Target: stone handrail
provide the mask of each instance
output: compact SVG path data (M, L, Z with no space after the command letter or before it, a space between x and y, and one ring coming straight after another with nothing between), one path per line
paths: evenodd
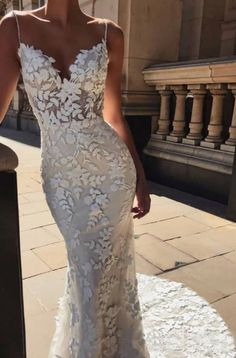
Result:
M18 166L18 158L16 154L12 149L1 143L0 144L0 172L4 171L13 170Z
M236 103L234 99L234 108L230 124L227 130L228 136L226 141L221 132L225 131L225 126L223 114L224 103L226 95L230 94L235 100L236 94L236 56L231 57L169 63L158 64L145 68L142 72L146 83L151 86L155 86L155 89L159 92L161 100L160 109L160 115L153 126L155 135L158 139L190 145L223 150L231 153L235 151L236 141ZM212 102L209 123L204 123L204 106L206 95L211 98ZM186 105L186 99L190 97L193 99L192 109L190 122L186 123L185 113ZM175 111L173 119L170 118L170 112L171 100L174 95L176 100ZM204 135L203 130L206 124L207 135Z
M166 63L152 65L142 70L145 82L149 85L160 85L197 84L220 83L236 83L236 56L232 56L230 57L214 58L191 61L185 61Z

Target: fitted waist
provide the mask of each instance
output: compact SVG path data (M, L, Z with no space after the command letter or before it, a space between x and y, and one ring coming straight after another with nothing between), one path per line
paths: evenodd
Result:
M98 125L104 122L103 114L97 115L97 114L92 117L83 119L67 117L66 120L62 121L56 117L52 118L45 118L42 114L42 116L38 118L39 125L42 132L42 134L49 131L51 132L58 131L66 131L69 129L79 131L86 131L86 132L91 130Z
M100 116L93 120L88 122L87 125L74 121L70 123L59 125L61 126L51 125L41 131L41 150L45 156L53 155L54 159L63 154L66 154L69 148L70 153L74 153L83 148L87 150L90 144L102 146L109 143L112 139L113 135L117 136L118 135L108 122L105 121L104 118Z

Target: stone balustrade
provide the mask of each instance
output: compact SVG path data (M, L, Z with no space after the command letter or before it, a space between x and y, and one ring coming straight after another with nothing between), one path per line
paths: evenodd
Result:
M236 93L236 56L228 58L193 61L153 65L143 70L144 80L149 86L154 86L160 97L160 115L154 117L153 132L158 139L167 141L208 148L218 149L231 152L234 152L236 144L236 103L235 99ZM225 97L231 95L234 102L234 108L229 126L225 128L228 124L228 117L226 124L224 116ZM204 117L204 105L207 99L212 102L208 124ZM191 116L189 121L186 120L186 99L192 98ZM175 99L174 116L170 117L172 97ZM226 129L228 132L226 139L224 134Z
M229 196L229 192L232 192L233 168L236 139L236 56L206 59L202 60L164 63L154 64L142 70L145 83L153 88L152 95L156 92L157 111L152 116L152 130L151 137L143 152L146 173L149 179L185 190L222 202L227 203Z

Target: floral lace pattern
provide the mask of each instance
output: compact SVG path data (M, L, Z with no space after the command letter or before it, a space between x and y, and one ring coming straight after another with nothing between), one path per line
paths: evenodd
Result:
M133 216L131 212L136 188L136 171L134 162L126 144L112 127L102 116L105 83L108 61L106 42L104 38L102 41L88 50L81 50L69 68L70 78L61 79L57 69L53 67L54 59L44 54L41 50L20 42L18 53L21 60L22 76L30 104L39 124L41 132L41 164L40 168L43 190L50 210L65 240L68 263L64 296L59 299L58 315L56 317L56 327L48 357L57 358L150 358L145 343L137 291L137 280L135 275L133 237Z
M108 56L105 39L87 50L80 50L74 61L69 67L69 78L61 78L60 71L53 67L55 59L45 54L40 50L21 42L18 51L21 62L23 79L28 98L41 130L41 175L43 188L49 208L65 240L68 262L64 295L58 299L58 313L55 319L56 327L47 358L201 358L205 357L224 358L236 358L234 342L223 321L206 301L179 283L152 277L136 274L134 259L133 220L131 212L136 186L136 169L130 153L126 145L113 128L102 117L105 82L108 62Z
M236 353L235 342L233 337L224 321L214 308L204 299L191 289L181 283L154 276L148 276L141 274L137 274L139 295L145 335L147 338L147 345L151 358L236 358Z
M61 79L59 70L52 65L56 59L45 54L40 50L21 42L18 50L18 54L21 58L22 70L22 75L31 106L37 119L39 120L39 124L45 128L51 125L66 124L70 127L73 122L79 122L80 126L87 127L98 117L102 117L102 110L105 80L107 72L108 56L106 43L104 37L101 41L88 50L81 49L74 61L69 67L70 77Z

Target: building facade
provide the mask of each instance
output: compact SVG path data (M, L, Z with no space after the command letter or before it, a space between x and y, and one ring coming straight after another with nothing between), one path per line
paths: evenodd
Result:
M80 0L82 10L94 16L109 18L115 21L123 28L125 36L125 54L123 70L122 95L122 106L124 115L130 125L139 151L142 156L148 178L152 180L170 185L223 202L227 202L232 171L232 166L236 142L236 109L234 104L236 92L236 0ZM3 124L23 130L39 131L39 127L32 113L20 78L16 93ZM0 7L2 14L13 9L33 9L43 5L44 0L16 0L8 2L6 9Z

